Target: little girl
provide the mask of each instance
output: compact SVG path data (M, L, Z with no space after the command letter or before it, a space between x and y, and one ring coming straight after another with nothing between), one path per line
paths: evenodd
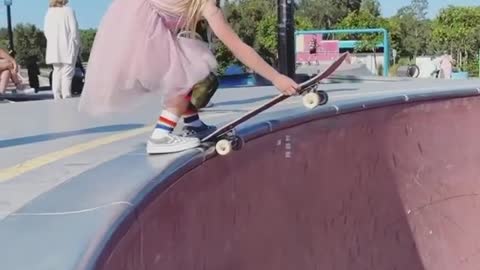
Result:
M88 64L85 83L79 106L80 110L96 114L112 112L129 108L143 97L151 99L154 94L163 98L163 110L147 143L147 153L152 154L176 152L199 146L201 133L210 132L214 129L201 121L195 108L190 103L192 87L208 79L217 67L217 62L205 42L177 34L186 31L194 34L198 22L204 18L215 35L226 45L241 62L273 83L280 92L289 95L295 94L298 86L293 80L281 74L270 66L250 47L241 41L226 21L221 10L216 5L215 0L114 0L103 19L98 29ZM184 118L185 128L194 136L179 136L171 134L181 116Z

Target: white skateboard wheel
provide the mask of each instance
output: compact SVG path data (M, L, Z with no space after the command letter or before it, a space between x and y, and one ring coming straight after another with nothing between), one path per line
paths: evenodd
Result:
M225 139L222 139L216 143L216 150L218 154L223 156L229 154L232 150L232 145L230 141Z
M312 109L316 107L320 104L321 97L315 92L311 92L304 95L303 100L303 102L304 106L310 109Z

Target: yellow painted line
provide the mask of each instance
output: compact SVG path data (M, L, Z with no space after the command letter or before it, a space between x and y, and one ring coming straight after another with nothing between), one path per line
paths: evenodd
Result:
M115 134L72 146L64 149L46 154L23 162L8 168L0 169L0 183L6 182L20 175L48 164L73 155L95 148L115 142L133 137L147 132L152 131L153 126L149 126L147 127L139 128L124 132Z
M76 154L118 141L130 138L153 130L154 125L153 125L135 129L115 134L72 146L61 150L42 155L7 168L0 169L0 183L5 183L20 175L41 167L53 162L63 159ZM205 119L209 119L226 115L231 113L223 113L225 114L211 115L206 115Z

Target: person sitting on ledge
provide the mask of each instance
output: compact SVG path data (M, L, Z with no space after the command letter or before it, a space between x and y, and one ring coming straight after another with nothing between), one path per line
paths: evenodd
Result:
M0 94L2 94L6 91L8 84L10 80L15 84L16 90L23 90L22 79L18 72L18 66L14 58L9 55L6 51L0 48Z

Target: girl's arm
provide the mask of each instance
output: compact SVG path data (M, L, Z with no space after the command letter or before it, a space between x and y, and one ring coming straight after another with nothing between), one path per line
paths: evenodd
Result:
M259 74L273 83L279 90L285 94L295 94L298 86L293 80L288 77L283 75L277 71L267 63L249 46L243 42L233 30L225 19L222 12L216 5L214 0L209 0L203 10L203 15L208 22L215 35L225 44L234 55L238 59L247 66Z

